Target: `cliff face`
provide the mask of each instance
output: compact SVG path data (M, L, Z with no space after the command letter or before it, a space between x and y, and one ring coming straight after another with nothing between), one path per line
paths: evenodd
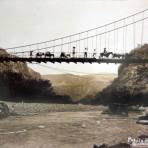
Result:
M16 98L22 100L22 98L26 98L29 100L30 98L34 98L34 100L39 98L43 98L49 99L49 97L53 96L54 92L53 94L52 87L50 81L44 80L42 80L40 74L36 72L29 68L28 67L26 63L18 62L2 62L4 63L0 63L0 100L4 99L11 100L16 100ZM0 49L0 55L5 55L9 56L9 55L4 49Z
M5 63L0 63L0 72L4 74L6 73L4 72L11 72L20 74L25 78L32 78L39 79L41 78L40 74L27 67L27 64L25 63L19 62L13 63L15 62L3 62ZM4 49L0 49L0 55L8 55L8 54Z
M100 93L97 96L97 97L101 103L106 104L113 102L119 103L123 103L131 105L132 104L141 104L148 105L148 64L123 64L119 67L118 72L118 78L115 79L111 85L106 88ZM127 58L136 58L141 59L148 58L148 44L146 44L141 47L132 50Z

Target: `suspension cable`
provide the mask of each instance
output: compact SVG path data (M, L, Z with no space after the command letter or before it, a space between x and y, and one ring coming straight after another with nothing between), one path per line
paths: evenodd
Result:
M117 37L116 35L117 39L116 50L118 50L118 28L116 34L117 32ZM115 52L116 52L116 51L115 50Z
M123 27L123 54L125 51L125 27ZM125 26L125 20L123 20L123 26Z
M94 50L94 44L93 46L94 42L94 36L92 39L92 50Z
M148 19L148 17L144 17L146 18L140 19L131 23L124 25L126 26L121 26L114 29L109 30L105 32L97 34L97 36L96 34L94 35L89 36L84 38L82 38L79 40L75 40L70 42L66 42L62 44L58 44L53 47L57 47L62 45L65 45L71 43L73 43L84 40L87 40L87 44L88 43L88 39L93 37L106 34L107 33L117 30L118 33L118 30L124 28L122 27L126 27L134 24L138 22L141 22L143 20ZM52 48L52 46L48 47L37 49L32 50L34 51L40 50L48 48ZM30 51L24 51L20 52L15 52L17 53L21 53L28 52Z
M61 39L61 53L63 49L63 39Z
M102 39L100 34L99 36L100 42L100 52L101 54L102 42L101 44Z
M69 37L69 50L70 52L68 53L72 53L71 41L71 37Z
M116 40L115 42L116 36L116 31L114 30L114 53L116 50ZM115 30L116 24L116 23L114 23L114 28Z
M107 31L106 32L107 27L106 29L107 26L105 26L105 35L104 33L105 40L104 38L105 43L104 48L106 48L106 43Z
M133 17L133 42L134 46L133 44L133 49L135 49L135 34L136 36L135 31L135 14Z
M141 37L141 47L143 43L144 28L144 19L142 20L142 24ZM144 11L142 14L142 18L144 18Z
M119 19L117 20L104 25L94 28L84 31L77 33L62 37L51 40L46 41L42 42L32 43L34 44L28 44L20 46L13 47L7 48L4 49L8 50L9 49L20 48L28 46L30 46L38 44L43 44L47 42L52 42L54 40L60 40L65 38L69 38L69 37L84 33L89 32L96 29L102 28L109 25L122 21L122 20L130 18L134 16L142 13L148 11L148 9L145 9L145 10L137 12L137 13L130 15L121 19Z
M88 47L88 30L87 32L87 49Z
M110 31L108 34L108 50L110 50Z
M80 52L81 44L80 46L81 42L80 41L78 42L79 44L79 54ZM79 40L81 39L81 35L79 33Z
M55 51L55 46L54 48L55 44L55 39L53 42L53 54Z
M97 28L96 31L96 53L97 51L97 45L98 39L97 32Z
M127 25L125 28L125 46L124 44L125 50L125 55L126 53L126 49L127 45L126 47L127 41ZM126 25L126 20L125 23Z

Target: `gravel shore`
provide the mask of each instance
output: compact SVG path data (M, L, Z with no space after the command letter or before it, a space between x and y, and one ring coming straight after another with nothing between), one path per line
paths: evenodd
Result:
M82 111L98 111L103 109L105 107L99 106L86 105L78 104L59 104L43 103L27 103L19 102L21 103L10 102L6 102L5 100L4 104L5 102L8 106L10 110L10 112L12 112L18 114L36 114L40 113L57 112L66 112L73 111L71 112Z

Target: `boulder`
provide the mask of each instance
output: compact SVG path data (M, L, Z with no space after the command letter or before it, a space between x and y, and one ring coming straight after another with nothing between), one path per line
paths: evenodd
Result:
M7 117L8 117L9 113L9 109L7 105L8 104L6 104L2 102L0 102L0 119Z

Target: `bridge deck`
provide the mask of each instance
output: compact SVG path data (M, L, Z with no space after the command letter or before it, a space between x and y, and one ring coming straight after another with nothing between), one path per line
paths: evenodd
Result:
M68 63L72 63L70 62L75 63L116 63L114 64L119 63L148 63L148 59L114 59L102 58L98 59L94 58L40 58L32 57L34 58L28 57L0 57L0 62L12 62L10 61L15 62L36 62L40 63L42 62L46 63L49 62L54 63L56 62L61 63L63 62Z

